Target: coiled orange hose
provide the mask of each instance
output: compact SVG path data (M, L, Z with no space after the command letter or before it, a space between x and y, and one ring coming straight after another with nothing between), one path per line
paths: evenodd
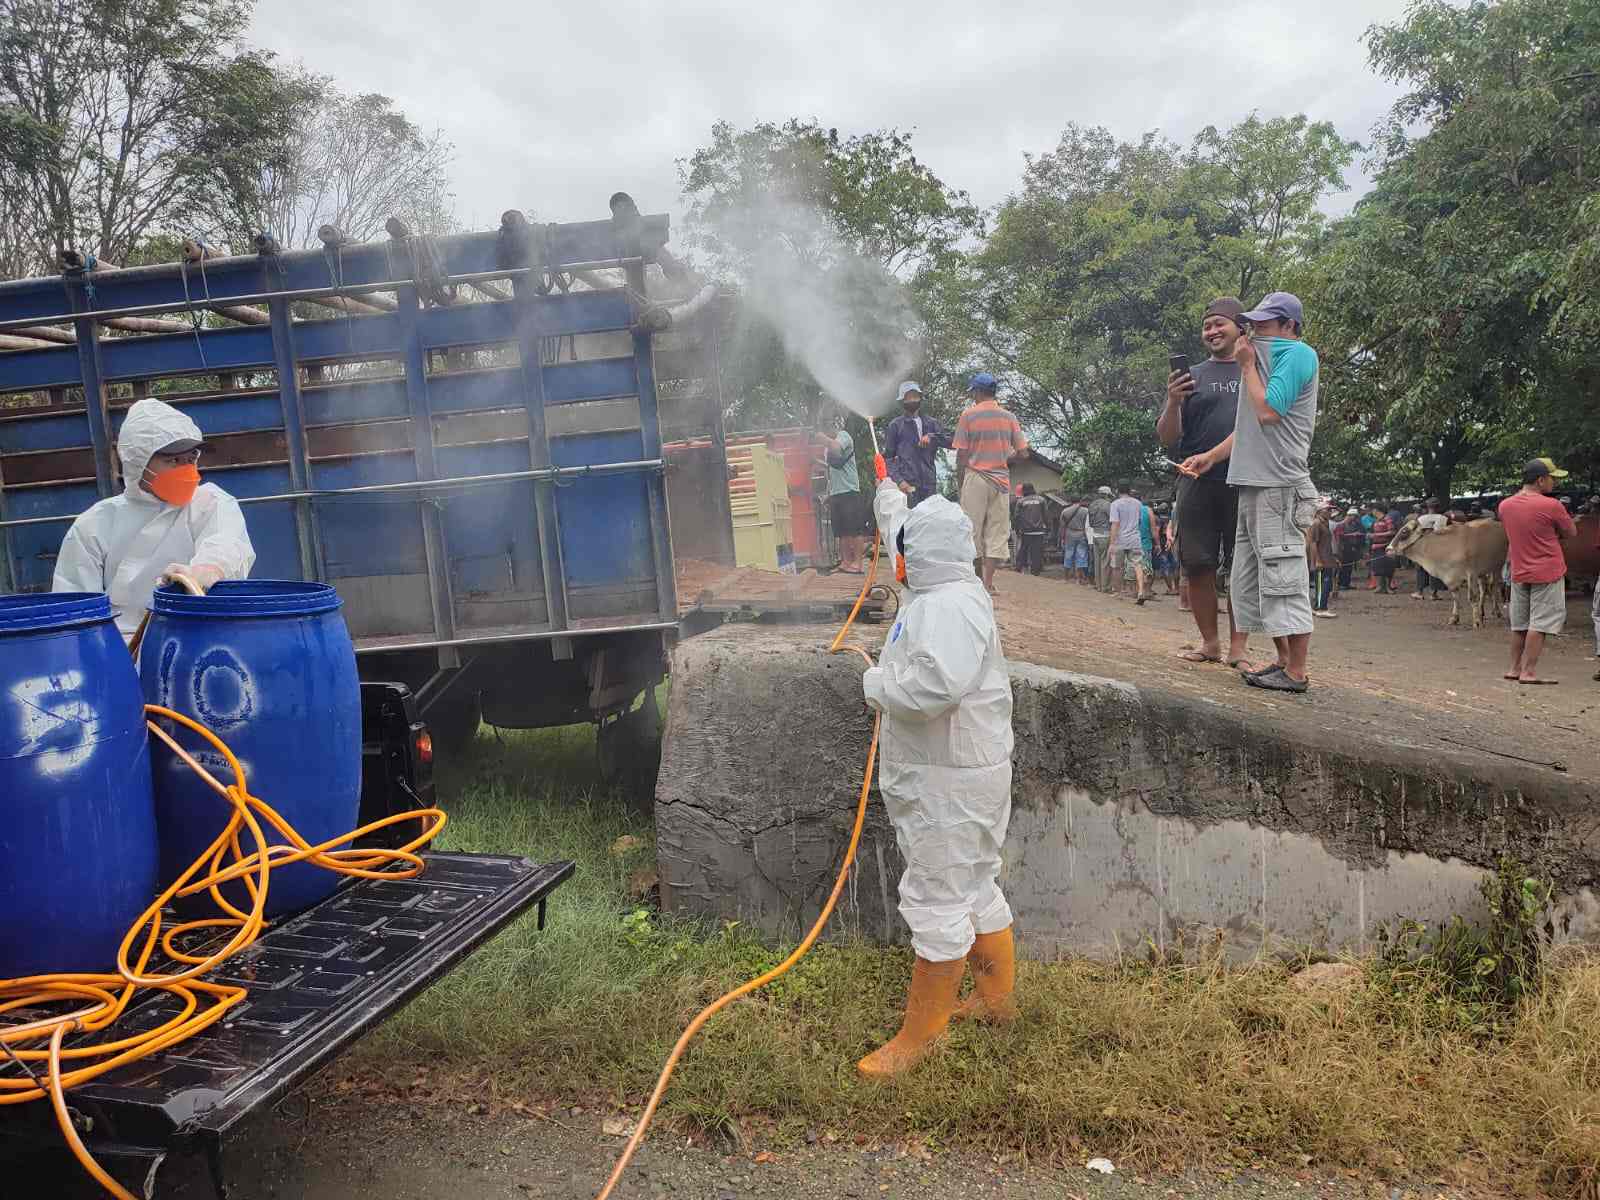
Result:
M393 814L317 846L310 845L278 812L248 791L244 769L229 748L211 730L173 710L149 704L145 715L177 723L198 735L223 757L235 781L225 786L151 719L148 728L230 804L229 820L208 849L142 913L120 943L116 973L45 974L0 981L0 1019L17 1010L72 1005L66 1012L9 1026L0 1024L0 1060L17 1063L28 1078L0 1078L0 1107L49 1098L66 1144L87 1172L115 1200L137 1200L92 1158L73 1125L65 1091L171 1046L213 1025L247 997L247 987L207 982L200 978L255 942L267 925L264 913L272 869L303 861L358 878L412 878L422 872L425 862L417 852L445 827L447 815L437 807ZM180 1001L180 1011L157 1028L128 1037L67 1047L66 1038L73 1033L97 1034L111 1029L141 991L163 991ZM179 923L163 931L162 909L174 899L208 892L225 916ZM336 848L402 821L421 821L424 829L401 848ZM234 928L224 947L204 956L186 952L176 941L191 931ZM221 884L241 879L252 901L246 912L223 897ZM169 973L146 974L157 948L186 968ZM268 844L262 821L275 829L287 844ZM254 849L246 855L242 838L246 832ZM29 1063L44 1065L43 1079Z
M838 877L814 925L794 951L777 966L716 999L700 1011L687 1026L670 1053L636 1127L596 1200L608 1200L640 1145L662 1099L676 1067L693 1038L713 1016L736 1001L784 975L809 952L831 916L848 877L862 834L881 729L881 713L875 716L853 827ZM855 604L830 646L829 653L853 652L861 655L870 667L874 664L871 656L859 648L842 644L874 582L882 541L875 541L872 561Z

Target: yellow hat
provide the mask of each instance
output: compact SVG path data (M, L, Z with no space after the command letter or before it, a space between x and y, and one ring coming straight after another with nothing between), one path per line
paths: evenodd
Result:
M1524 468L1523 477L1525 483L1531 483L1546 475L1559 479L1568 477L1569 472L1558 467L1550 457L1541 457L1529 461Z

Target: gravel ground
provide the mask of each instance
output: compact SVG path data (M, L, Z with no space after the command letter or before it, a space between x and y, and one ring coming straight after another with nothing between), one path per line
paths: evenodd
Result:
M468 1200L588 1200L597 1194L625 1140L602 1130L617 1117L591 1109L556 1108L560 1118L469 1111L457 1102L426 1107L301 1095L239 1134L225 1154L231 1200ZM753 1145L733 1153L663 1133L647 1142L615 1194L617 1199L740 1200L777 1195L795 1200L878 1197L941 1200L952 1198L1118 1200L1189 1197L1217 1200L1355 1199L1422 1200L1462 1194L1433 1187L1405 1188L1338 1176L1311 1167L1288 1176L1249 1169L1200 1176L1146 1177L1120 1170L1107 1177L1078 1166L1055 1168L893 1144L865 1143L830 1133L768 1152ZM175 1160L163 1170L169 1200L203 1200L212 1194L199 1160ZM50 1186L37 1194L72 1200L98 1195L92 1188L78 1188L76 1166L35 1161L28 1172Z

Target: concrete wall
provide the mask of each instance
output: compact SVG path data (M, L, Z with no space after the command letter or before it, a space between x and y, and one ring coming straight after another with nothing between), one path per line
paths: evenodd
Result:
M1600 932L1600 902L1588 888L1600 875L1600 815L1587 782L1520 767L1486 773L1400 745L1365 747L1355 754L1328 738L1246 725L1222 705L1138 689L1118 682L1013 663L1016 744L1013 813L1002 881L1033 954L1101 953L1222 937L1236 954L1300 945L1363 948L1381 924L1403 915L1432 922L1479 911L1478 881L1503 851L1540 865L1555 877L1565 898L1557 915L1563 937ZM850 830L871 725L860 699L860 657L824 655L827 629L769 630L736 625L676 647L656 811L663 904L672 912L748 921L774 933L792 933L813 919L835 876ZM832 931L893 942L905 934L894 908L900 857L875 791L861 850Z

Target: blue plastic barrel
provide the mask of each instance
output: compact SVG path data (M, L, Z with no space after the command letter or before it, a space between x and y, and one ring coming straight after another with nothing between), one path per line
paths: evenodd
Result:
M119 941L156 894L157 846L148 744L138 677L104 594L49 593L0 596L0 979L51 972L112 970Z
M202 597L169 587L156 590L139 664L145 699L198 720L227 744L244 767L250 792L270 804L313 845L354 829L359 812L361 767L361 709L355 654L336 591L328 585L293 581L251 580L220 582ZM152 746L162 882L170 883L207 848L228 821L229 804L162 744ZM276 916L307 907L331 894L340 878L323 868L300 864L272 871L266 914ZM222 758L191 731L175 729L177 741L225 784L233 780ZM231 885L224 894L242 908L249 902L242 885ZM284 840L263 820L268 844ZM255 848L247 830L242 839L246 853Z

